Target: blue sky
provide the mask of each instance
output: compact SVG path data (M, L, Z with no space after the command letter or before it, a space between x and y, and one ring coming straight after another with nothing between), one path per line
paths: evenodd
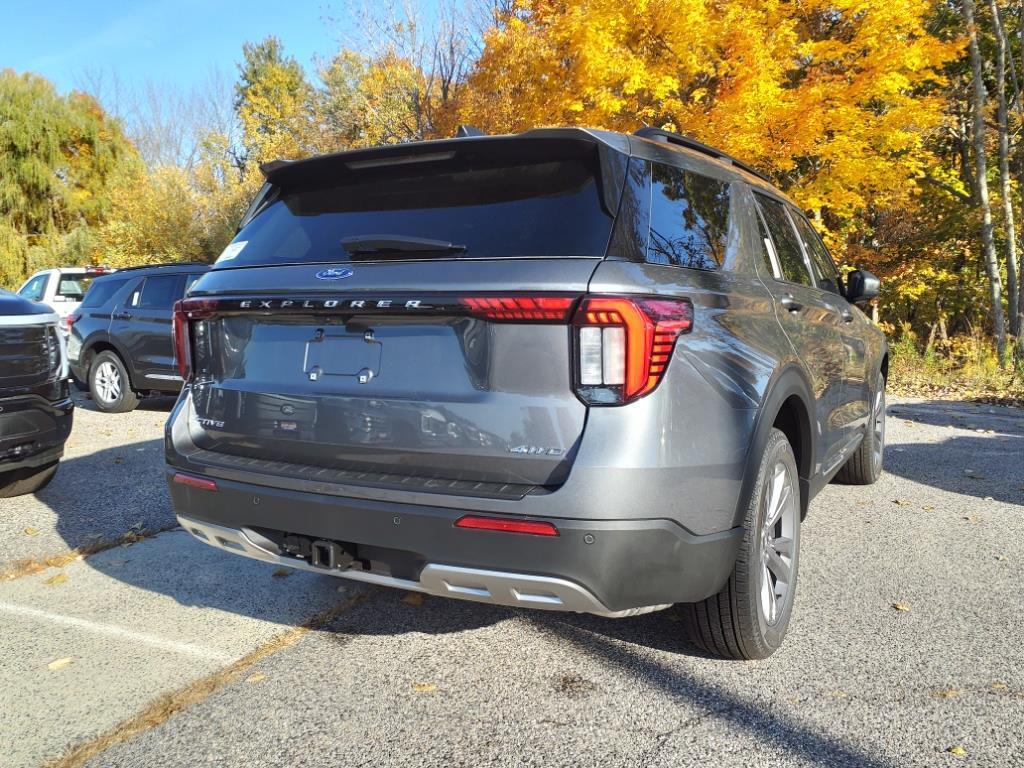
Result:
M337 17L342 11L341 6L315 0L143 0L139 2L81 0L0 0L0 14L5 22L0 37L0 67L39 73L52 80L62 92L82 85L84 73L115 73L124 85L135 86L148 80L187 88L201 84L215 67L233 81L243 42L254 41L272 33L282 39L286 50L309 68L315 55L328 56L338 48L334 27L325 17Z

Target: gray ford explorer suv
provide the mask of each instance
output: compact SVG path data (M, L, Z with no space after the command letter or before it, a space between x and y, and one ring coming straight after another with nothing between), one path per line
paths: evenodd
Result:
M797 207L749 167L690 139L650 128L631 136L585 129L542 129L511 136L478 136L360 150L263 166L267 182L243 219L236 239L175 309L176 357L186 383L166 427L167 476L174 507L184 529L210 545L264 561L423 593L505 605L622 617L676 605L691 640L708 652L735 658L764 658L780 646L792 613L798 570L801 522L814 495L834 476L847 483L871 484L882 472L886 340L857 307L877 295L879 281L867 271L840 276L820 238Z

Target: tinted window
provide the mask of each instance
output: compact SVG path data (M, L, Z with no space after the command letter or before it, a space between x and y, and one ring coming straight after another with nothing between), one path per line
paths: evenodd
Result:
M157 275L146 278L136 305L141 309L170 309L176 300L181 298L182 275Z
M356 258L364 260L394 259L604 256L613 220L602 206L601 191L590 162L579 159L461 166L452 160L439 167L426 163L365 173L349 181L285 191L243 228L220 261L220 267L272 263L338 263ZM367 235L425 238L465 246L465 251L402 251L350 256L341 245L342 239Z
M19 290L19 295L31 301L41 301L49 274L44 274L36 277L31 280Z
M185 282L184 286L183 295L187 295L193 284L201 277L202 277L203 273L196 273L194 274L189 274L185 276Z
M817 233L813 229L812 225L798 212L791 211L791 215L794 221L806 251L810 258L815 280L820 288L834 292L838 292L838 273L828 252Z
M92 277L82 276L62 276L59 281L56 294L74 301L81 301L88 289L93 279Z
M126 283L128 279L122 279L118 280L102 280L93 283L89 288L82 303L82 308L98 307L107 303Z
M704 269L715 269L724 262L729 216L729 184L693 172L657 163L652 163L652 189L648 262Z
M771 198L755 193L756 198L769 232L784 277L787 281L808 285L812 284L801 250L800 243L782 203Z

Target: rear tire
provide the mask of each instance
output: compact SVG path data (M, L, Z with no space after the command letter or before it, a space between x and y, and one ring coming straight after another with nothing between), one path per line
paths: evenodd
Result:
M872 397L872 409L866 433L857 449L835 476L836 481L843 484L868 485L875 483L882 474L885 437L885 379L880 372L877 378L875 390Z
M695 645L709 654L731 659L763 659L780 647L787 630L794 602L798 572L801 514L801 502L797 469L794 453L784 433L773 428L759 467L753 492L744 520L744 535L733 571L725 587L717 594L701 602L679 606L689 639Z
M47 486L56 474L59 464L55 462L38 468L16 470L0 475L0 498L9 498L36 492Z
M126 368L117 354L106 349L94 356L90 367L89 378L89 389L93 401L100 410L109 413L124 413L134 410L139 402L139 398L131 388L131 383Z

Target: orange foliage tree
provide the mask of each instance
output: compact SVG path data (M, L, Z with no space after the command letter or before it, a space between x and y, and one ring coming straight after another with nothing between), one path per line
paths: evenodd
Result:
M539 125L575 124L629 131L646 124L681 131L722 149L770 173L815 218L841 257L848 242L862 236L866 209L909 205L933 158L927 147L929 135L943 122L942 66L962 51L960 43L947 43L928 33L925 25L933 6L926 0L806 0L800 4L775 0L582 0L516 0L485 35L485 46L460 105L461 120L491 131L516 131Z

